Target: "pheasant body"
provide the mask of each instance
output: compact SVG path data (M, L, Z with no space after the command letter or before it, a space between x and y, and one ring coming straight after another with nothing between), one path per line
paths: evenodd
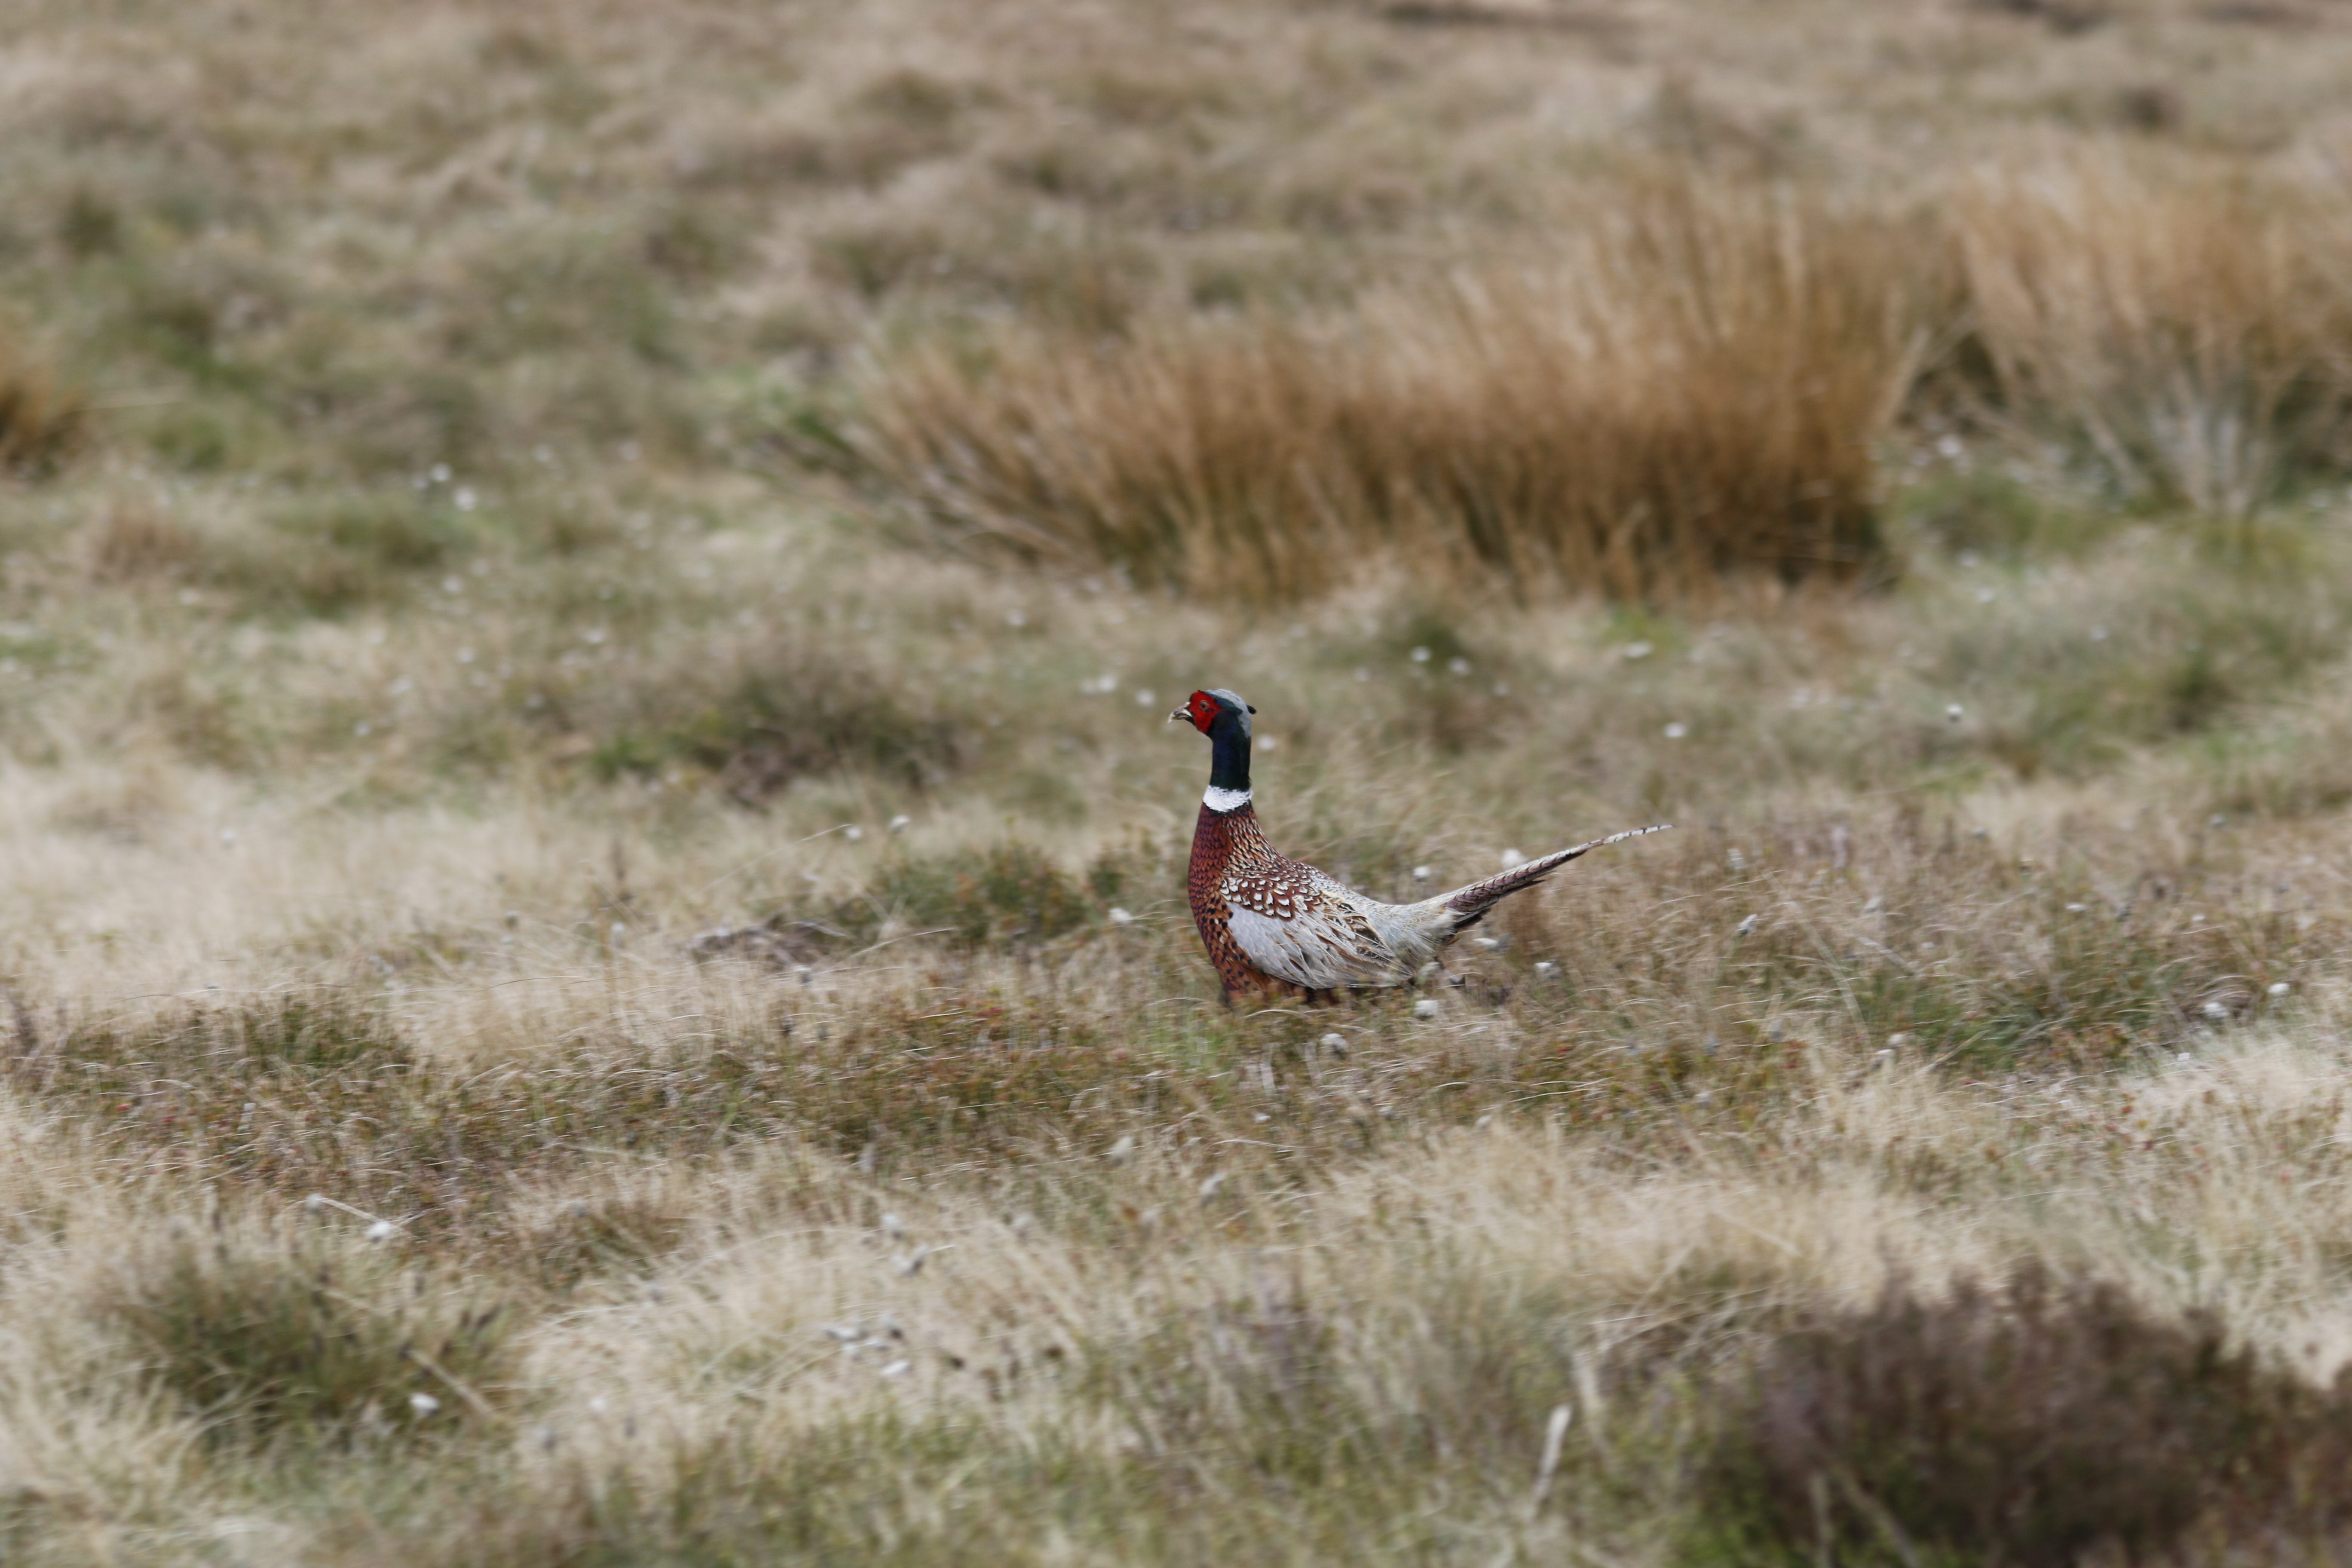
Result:
M1196 823L1187 889L1197 926L1226 994L1259 988L1305 994L1410 984L1438 951L1484 918L1503 898L1540 882L1559 867L1595 847L1662 829L1635 829L1553 853L1431 899L1409 904L1389 904L1360 894L1319 869L1276 852L1266 841L1255 811L1248 783L1249 706L1227 690L1198 692L1171 717L1189 720L1216 744L1212 780Z

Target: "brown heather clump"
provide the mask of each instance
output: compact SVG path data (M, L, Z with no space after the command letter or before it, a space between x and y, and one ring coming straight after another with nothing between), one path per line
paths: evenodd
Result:
M1844 1560L1911 1562L1945 1555L2037 1568L2066 1568L2094 1548L2119 1549L2133 1561L2169 1551L2196 1526L2335 1523L2352 1449L2352 1386L2324 1392L2230 1338L2218 1317L2196 1310L2179 1320L2150 1312L2110 1280L2059 1279L2037 1262L1992 1290L1965 1280L1942 1298L1924 1297L1898 1279L1866 1309L1807 1310L1756 1344L1743 1371L1725 1380L1725 1410L1701 1473L1711 1549L1802 1562L1833 1551Z
M1700 594L1729 574L1850 579L1881 561L1873 453L1901 395L1908 364L1898 242L1887 230L1840 218L1811 201L1686 183L1633 188L1629 200L1520 266L1483 265L1317 317L1199 318L1144 326L1122 342L1004 331L976 351L929 345L883 361L868 377L855 444L878 479L959 538L1034 562L1117 567L1137 584L1245 602L1301 597L1346 583L1370 563L1406 563L1425 580L1642 598Z

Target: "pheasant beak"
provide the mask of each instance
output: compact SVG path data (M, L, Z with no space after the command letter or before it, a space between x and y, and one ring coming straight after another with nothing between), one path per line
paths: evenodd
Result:
M1188 706L1180 706L1168 716L1168 722L1183 721L1190 723L1193 721Z

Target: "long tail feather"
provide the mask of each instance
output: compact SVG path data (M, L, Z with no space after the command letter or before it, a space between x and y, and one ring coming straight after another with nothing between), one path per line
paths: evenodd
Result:
M1530 860L1510 869L1439 896L1431 901L1454 912L1458 918L1454 929L1465 929L1481 919L1503 898L1538 884L1555 870L1593 849L1670 828L1673 825L1664 824L1623 831Z

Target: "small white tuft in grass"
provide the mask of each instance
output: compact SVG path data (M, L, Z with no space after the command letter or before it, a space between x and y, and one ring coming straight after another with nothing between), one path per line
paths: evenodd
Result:
M1503 940L1494 937L1480 937L1474 939L1475 946L1482 952L1493 952L1500 950L1504 944Z
M1501 865L1504 869L1511 869L1525 863L1526 858L1517 848L1507 848L1501 854Z
M895 1212L885 1212L880 1218L880 1225L885 1234L894 1241L903 1238L906 1233L906 1226L902 1217Z
M1647 641L1634 641L1623 646L1621 651L1623 658L1629 661L1640 660L1648 657L1654 650L1653 645Z
M1136 1152L1137 1145L1135 1138L1130 1134L1125 1134L1116 1141L1108 1152L1108 1157L1113 1163L1123 1164L1132 1160Z
M1150 707L1156 701L1155 694L1150 689L1139 689L1133 696L1138 706Z
M390 1221L379 1219L369 1226L364 1233L365 1239L371 1243L383 1243L392 1238L396 1232L396 1226Z
M2227 1020L2230 1016L2230 1009L2221 1001L2209 1001L2203 1005L2201 1011L2208 1019L2219 1022Z
M438 1413L441 1408L440 1401L434 1395L421 1391L409 1394L409 1405L414 1414L420 1419L427 1418Z
M850 842L856 842L861 841L864 836L863 828L859 826L852 825L844 829L844 837Z
M1214 1198L1225 1184L1227 1177L1225 1173L1220 1172L1210 1176L1200 1184L1197 1194L1202 1201L1205 1202Z
M879 1375L885 1378L896 1379L904 1376L912 1370L912 1362L906 1358L899 1358L882 1366L879 1370Z
M1686 737L1688 733L1688 726L1682 721L1677 721L1667 723L1664 728L1662 733L1666 740L1679 740Z
M1318 1043L1322 1049L1331 1056L1343 1057L1347 1056L1347 1041L1343 1036L1336 1032L1323 1034Z
M1735 935L1741 937L1752 935L1757 929L1759 921L1759 915L1751 912L1740 921L1735 930Z
M904 814L893 816L888 825L888 830L894 834L901 833L911 826L911 817Z
M1549 978L1557 973L1557 964L1552 961L1538 961L1534 966L1534 972L1538 978Z
M1448 661L1449 671L1457 676L1468 676L1471 672L1473 667L1467 658L1457 656Z
M1957 702L1947 704L1945 711L1948 721L1957 722L1964 717L1965 710L1963 706Z
M2267 988L2267 994L2273 998L2284 997L2290 994L2292 987L2288 982L2275 982Z
M1413 1015L1416 1019L1424 1021L1436 1018L1440 1011L1440 1005L1434 998L1423 998L1415 1002L1413 1008Z
M1421 865L1413 868L1411 874L1412 880L1417 883L1424 883L1432 879L1433 874L1432 867L1425 865Z
M1417 647L1411 650L1410 658L1415 664L1426 664L1432 658L1432 650L1425 647Z
M1128 926L1134 922L1135 917L1131 911L1120 907L1114 907L1108 911L1108 918L1112 924L1118 926Z

